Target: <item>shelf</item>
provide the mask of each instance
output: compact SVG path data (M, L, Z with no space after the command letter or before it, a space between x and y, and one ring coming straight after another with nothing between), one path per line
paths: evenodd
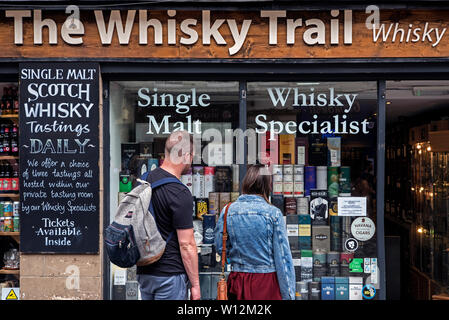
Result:
M0 193L0 198L6 198L4 197L11 198L19 198L20 196L20 194L18 193Z
M20 274L20 270L12 270L0 269L0 275L18 275Z
M17 156L0 156L0 160L17 160L20 158Z
M0 115L0 118L4 118L8 119L13 118L17 118L20 116L17 114L12 114L10 115Z
M0 232L0 236L19 236L20 234L20 232Z

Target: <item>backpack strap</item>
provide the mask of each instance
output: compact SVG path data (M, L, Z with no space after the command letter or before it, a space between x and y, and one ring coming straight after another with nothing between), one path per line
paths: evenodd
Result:
M181 185L185 186L179 179L171 177L167 177L156 181L151 183L150 184L152 189L154 189L166 184L173 183L181 184ZM152 200L150 200L149 210L153 217L155 221L156 221L153 204L152 205ZM148 181L149 172L148 171L142 175L142 180L144 180ZM174 233L173 231L172 231L167 238L166 241L168 243L172 237ZM156 223L159 233L159 228Z

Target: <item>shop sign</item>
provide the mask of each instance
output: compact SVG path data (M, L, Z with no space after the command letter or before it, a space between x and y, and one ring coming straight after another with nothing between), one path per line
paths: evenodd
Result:
M74 62L70 63L20 63L20 191L21 215L20 224L21 252L30 253L97 253L99 249L99 149L99 66L95 63Z
M62 57L66 58L81 57L103 58L208 59L245 58L261 59L322 58L348 58L447 57L449 53L448 10L381 10L375 6L370 6L363 10L334 9L321 11L293 10L225 11L198 10L194 11L168 10L81 10L76 6L69 6L66 11L44 10L3 10L0 25L0 42L2 46L0 57Z
M363 267L363 263L364 259L362 258L353 258L355 259L351 259L350 262L349 266L350 272L357 273L363 273L364 269Z
M365 217L361 217L356 219L352 222L351 228L351 232L355 239L359 240L360 241L367 241L371 239L374 235L375 233L375 225L373 221L369 218Z

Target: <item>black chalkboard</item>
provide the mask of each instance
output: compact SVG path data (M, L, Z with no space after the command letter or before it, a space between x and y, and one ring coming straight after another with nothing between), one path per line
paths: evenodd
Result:
M20 63L19 87L20 91L19 133L20 153L20 251L26 253L98 253L99 247L99 68L97 63L66 62L68 63Z

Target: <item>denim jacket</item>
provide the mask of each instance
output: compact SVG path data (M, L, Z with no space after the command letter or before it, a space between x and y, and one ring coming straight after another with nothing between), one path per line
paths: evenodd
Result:
M276 272L283 300L295 300L295 274L283 216L279 209L267 203L261 196L244 194L240 196L229 208L227 218L227 225L228 239L226 243L228 257L233 271L237 272L260 273L267 273ZM215 244L217 253L221 254L222 244L224 208L221 213L215 229Z

